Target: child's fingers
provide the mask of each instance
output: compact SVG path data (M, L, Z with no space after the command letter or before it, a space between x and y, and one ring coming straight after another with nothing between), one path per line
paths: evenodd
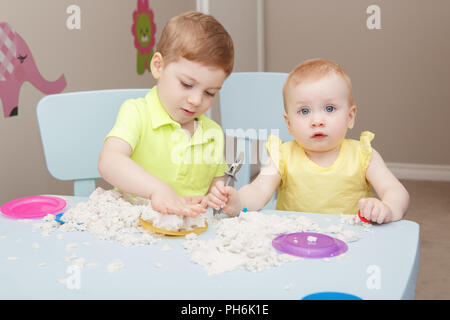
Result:
M358 205L360 209L361 214L363 214L364 210L366 204L368 199L364 198L363 198L358 201Z
M166 214L168 213L167 208L166 206L160 205L158 203L154 202L153 204L152 202L152 206L151 204L153 210L158 212L162 214Z
M189 211L182 207L172 207L168 209L168 213L171 214L179 215L180 216L184 216L189 215Z
M371 215L374 205L375 204L371 201L369 200L364 204L364 208L362 214L367 220L371 220Z
M361 210L362 208L362 207L365 201L365 198L361 198L358 202L358 206Z
M220 202L215 202L210 200L208 203L208 206L216 210L219 210L221 206Z
M215 185L216 187L221 188L225 186L225 182L223 180L219 180Z
M220 195L225 196L227 196L226 188L225 183L224 181L218 181L213 188L210 189L218 192Z
M206 209L200 205L199 204L195 204L195 205L190 206L190 211L195 214L195 216L199 214L207 212L206 211Z
M190 201L194 204L200 204L203 200L206 197L204 196L194 196L189 198L193 199Z
M227 196L229 193L229 189L232 187L228 186L223 186L219 188L220 193L224 196Z
M189 215L190 213L187 207L188 207L188 203L187 202L184 198L180 198L177 202L176 200L175 203L171 203L169 207L168 205L168 213L183 216Z
M221 200L213 194L211 193L208 197L209 201L208 205L213 208L215 209L219 209L221 206L225 205L225 202Z
M208 205L208 197L203 197L202 201L200 202L200 206L204 208L205 210Z
M185 216L192 217L194 218L198 216L198 213L191 208Z
M360 208L360 212L361 216L367 219L366 215L367 213L367 206L369 199L367 198L362 198L358 203Z
M195 206L189 206L187 209L187 214L186 212L185 216L192 217L196 217L200 214L205 213L206 211L205 209L197 205L193 205Z
M382 224L384 221L386 216L385 212L381 211L377 218L376 222L379 224Z
M230 206L224 206L226 207L222 208L222 212L228 215L232 215L231 214L233 210Z
M371 213L371 221L373 222L377 222L379 218L380 214L380 207L375 205L374 206Z
M154 210L162 214L168 214L168 211L166 207L163 207L163 208L156 210L156 209Z
M382 203L382 207L380 209L380 215L378 216L377 223L380 224L389 222L390 210L386 205Z
M186 204L190 204L197 205L201 203L204 197L205 196L187 196L183 199L188 203Z
M224 188L224 192L227 196L228 197L229 197L235 194L237 191L234 187L230 186L225 186Z
M218 186L214 186L211 190L211 194L215 195L216 197L217 198L223 201L226 201L227 199L227 194L223 186L219 188Z

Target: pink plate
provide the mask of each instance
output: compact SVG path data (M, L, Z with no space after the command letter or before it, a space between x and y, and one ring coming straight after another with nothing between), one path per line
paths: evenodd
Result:
M66 207L66 201L62 198L50 196L30 196L13 200L8 202L4 204L0 207L0 211L4 214L11 217L25 219L36 219L41 218L49 214L55 214L60 213L62 209Z

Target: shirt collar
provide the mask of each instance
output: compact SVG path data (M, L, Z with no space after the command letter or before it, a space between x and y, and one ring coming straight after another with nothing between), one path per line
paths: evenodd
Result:
M158 95L157 86L155 85L146 96L146 100L152 108L151 122L153 130L165 125L170 124L180 128L180 124L172 119L163 106Z

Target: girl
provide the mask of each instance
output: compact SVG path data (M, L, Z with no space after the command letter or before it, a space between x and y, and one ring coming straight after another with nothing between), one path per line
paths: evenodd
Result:
M370 142L375 135L367 131L363 132L359 141L345 138L347 130L353 128L357 109L353 101L351 81L342 68L330 61L322 59L313 59L301 63L290 73L283 87L283 93L285 112L284 117L290 133L296 140L282 143L278 137L270 136L266 146L269 155L265 165L257 177L251 184L243 186L239 191L222 183L215 185L208 196L208 204L214 208L223 207L223 212L232 215L238 214L244 207L251 211L262 209L278 188L276 210L344 214L357 214L359 209L362 217L379 224L402 219L409 205L409 193L387 167L378 152L371 147ZM371 184L379 198L372 196L370 189Z

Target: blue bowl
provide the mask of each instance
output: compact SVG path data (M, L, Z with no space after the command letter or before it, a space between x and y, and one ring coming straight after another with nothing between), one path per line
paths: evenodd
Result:
M318 292L320 293L316 293L305 296L302 300L362 300L360 297L350 294L338 292Z

